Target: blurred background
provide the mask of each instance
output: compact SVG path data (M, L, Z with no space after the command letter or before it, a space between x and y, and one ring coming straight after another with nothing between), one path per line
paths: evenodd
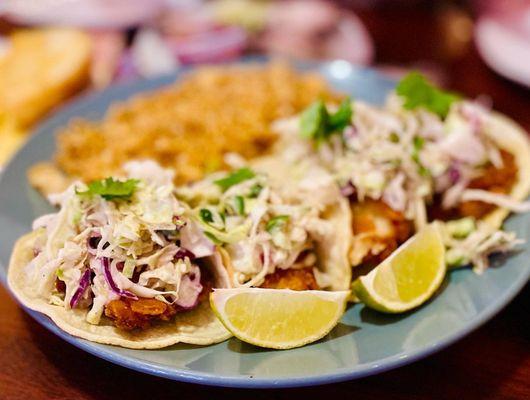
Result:
M103 89L113 83L142 79L170 72L187 65L231 61L250 55L280 56L285 58L320 60L343 59L357 65L374 67L383 73L398 78L411 69L419 69L436 82L474 97L486 92L495 102L495 107L520 121L526 128L530 128L530 0L349 0L337 1L315 0L0 0L0 168L23 143L38 122L77 95Z

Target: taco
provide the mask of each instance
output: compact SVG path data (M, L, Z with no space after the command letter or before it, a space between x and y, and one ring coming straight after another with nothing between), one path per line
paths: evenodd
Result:
M273 159L267 159L250 167L243 167L231 173L218 173L192 185L177 189L178 197L192 205L191 214L199 229L205 233L218 247L228 273L232 287L253 287L300 290L348 290L352 271L347 258L351 233L351 224L347 202L342 198L334 180L321 168L318 176L316 170L307 171L303 174L288 169Z
M297 118L276 122L275 127L281 137L276 147L277 157L296 163L315 156L319 163L332 174L350 202L353 234L350 261L353 266L376 266L415 232L432 220L441 220L448 249L448 264L452 266L473 265L478 273L487 267L487 255L493 252L510 250L517 242L515 235L499 229L510 212L527 211L530 205L523 202L530 192L530 148L527 134L513 122L491 111L477 102L465 100L454 94L437 89L417 73L412 73L400 82L381 108L348 98L337 106L316 102Z
M202 345L212 344L227 339L230 335L211 311L208 300L209 291L215 287L227 287L229 284L225 270L220 264L220 256L208 239L199 232L191 230L185 215L186 208L175 198L171 172L162 170L153 162L133 162L126 165L127 179L107 179L88 184L74 183L64 193L50 197L51 201L60 206L59 212L38 218L34 223L33 232L23 237L16 243L9 266L8 283L15 296L24 306L48 315L63 331L91 341L131 348L161 348L181 342Z

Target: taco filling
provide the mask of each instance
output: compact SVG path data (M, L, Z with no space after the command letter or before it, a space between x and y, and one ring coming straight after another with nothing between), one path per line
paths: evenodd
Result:
M347 246L347 234L335 239L336 233L342 228L329 218L330 210L334 210L340 196L333 181L329 181L333 191L328 201L319 201L316 196L304 195L303 185L290 180L288 185L277 183L266 174L245 167L231 173L217 174L193 185L178 190L179 195L193 206L193 218L204 233L221 249L233 287L286 288L296 290L311 290L347 287L349 278L335 278L328 268L330 262L337 271L348 270L346 258ZM324 261L323 246L336 250ZM344 262L340 254L340 242L344 242ZM346 214L343 219L349 221Z
M175 197L171 173L160 169L153 163L131 162L124 167L128 174L126 181L110 178L88 184L74 183L65 192L50 199L60 207L59 212L41 217L35 221L33 227L39 234L33 245L34 258L25 268L26 284L31 286L37 296L56 306L72 310L85 310L87 322L93 325L113 323L117 328L125 331L146 329L158 323L172 321L176 315L195 309L203 301L214 284L208 260L214 253L214 246L199 232L191 232L185 216L185 209Z
M453 265L471 263L480 271L487 266L484 255L512 248L517 242L514 236L498 230L500 226L498 219L491 216L499 207L511 211L528 211L530 204L521 202L528 193L528 183L525 179L528 169L529 154L527 139L513 127L503 122L484 106L476 102L462 100L454 94L442 91L429 84L421 75L413 73L402 80L382 108L347 99L339 106L327 106L322 102L314 103L297 119L279 121L275 127L283 137L280 146L283 158L302 159L316 152L319 162L332 172L344 195L350 199L354 237L350 258L352 265L376 265L380 262L416 231L434 219L465 225L466 230L455 235L446 231L448 249L456 247L461 256L448 260ZM476 246L460 246L471 235ZM504 139L516 136L516 142ZM296 136L310 140L301 142Z

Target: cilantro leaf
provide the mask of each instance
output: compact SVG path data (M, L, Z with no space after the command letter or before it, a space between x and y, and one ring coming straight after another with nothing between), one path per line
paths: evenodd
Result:
M413 147L416 153L420 151L424 146L425 142L425 140L423 137L419 136L415 136L413 139Z
M122 200L130 198L136 189L139 180L133 179L128 179L124 181L117 180L111 177L104 179L91 182L87 185L88 189L84 192L75 192L80 195L90 195L88 196L98 195L107 200L120 199Z
M213 222L213 215L211 211L207 209L203 208L199 210L199 214L202 221L206 223L210 223Z
M253 198L257 198L261 192L261 191L263 188L260 184L256 183L258 184L254 184L250 189L248 197Z
M308 139L313 138L317 138L323 136L325 128L327 121L328 114L324 104L321 99L312 104L302 113L300 123L301 136Z
M215 185L216 183L224 192L232 186L240 183L251 178L255 177L255 173L250 169L245 167L238 170L228 175L224 178L219 179L214 181Z
M395 92L405 100L404 107L409 110L423 107L443 118L448 114L451 104L461 98L457 95L447 91L440 90L427 81L423 75L417 72L412 72L405 76L398 84Z
M271 233L271 232L284 226L287 221L288 221L289 217L288 215L280 215L272 218L267 222L266 227L267 232Z
M392 132L389 137L389 140L393 143L398 143L400 142L400 138L398 134L394 132Z
M349 98L342 101L338 110L334 113L329 113L321 99L312 104L302 113L300 121L300 135L305 138L315 140L318 144L328 139L333 134L342 132L347 126L351 124L351 120L353 113L351 105L351 101Z
M245 202L243 197L241 196L235 196L234 200L235 204L236 212L240 215L244 215L245 211Z
M341 104L337 112L329 116L329 128L335 131L341 131L349 125L351 124L351 120L353 113L351 105L351 100L347 97Z

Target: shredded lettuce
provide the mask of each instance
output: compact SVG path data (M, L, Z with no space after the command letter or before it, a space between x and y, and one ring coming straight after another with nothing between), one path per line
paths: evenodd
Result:
M466 238L470 233L476 230L476 224L474 218L469 217L465 217L457 220L447 221L446 226L447 230L450 235L455 238L460 239Z
M211 224L205 223L200 219L200 223L205 235L216 244L227 243L234 243L242 240L246 237L249 230L251 226L251 222L249 219L242 224L227 232L212 226Z
M467 265L470 261L468 257L464 253L461 249L457 248L451 248L446 251L445 261L448 267L452 268L456 268L461 267Z
M136 263L132 260L131 259L127 259L124 263L124 267L122 272L124 276L130 279L132 278L136 267Z

